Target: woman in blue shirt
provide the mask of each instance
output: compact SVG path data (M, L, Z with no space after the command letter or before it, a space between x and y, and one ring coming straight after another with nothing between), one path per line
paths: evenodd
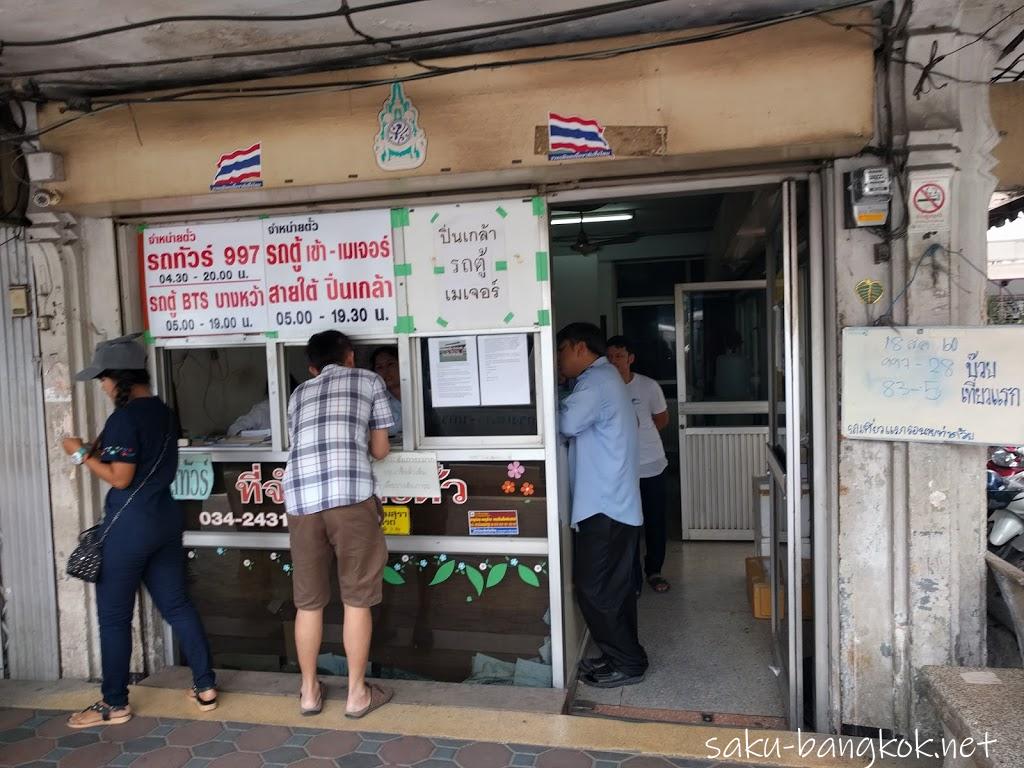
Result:
M105 394L113 400L115 408L93 446L76 437L65 438L63 446L75 465L84 465L93 475L111 485L104 504L102 565L96 590L102 660L102 700L67 719L71 728L126 723L133 715L128 703L128 680L132 649L131 626L136 593L143 582L160 612L179 636L181 647L193 671L194 685L190 695L202 711L212 710L217 706L217 694L207 638L197 612L187 595L184 552L182 547L183 513L169 491L177 472L177 416L151 392L149 375L145 367L145 349L130 336L99 343L91 366L76 374L76 380L98 379Z

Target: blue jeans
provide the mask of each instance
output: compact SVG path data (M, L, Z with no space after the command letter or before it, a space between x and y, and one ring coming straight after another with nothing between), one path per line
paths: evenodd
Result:
M125 706L128 702L129 669L132 651L131 625L136 595L141 583L145 585L156 607L178 636L182 650L192 670L194 683L201 690L215 685L208 642L198 614L187 593L180 511L175 510L170 514L150 514L149 510L129 509L121 515L105 540L102 568L96 587L102 661L102 699L111 706Z

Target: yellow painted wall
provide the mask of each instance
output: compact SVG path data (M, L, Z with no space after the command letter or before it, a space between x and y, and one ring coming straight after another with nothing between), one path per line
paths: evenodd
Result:
M869 37L809 19L719 41L650 51L607 60L536 64L447 76L408 84L405 89L417 108L429 141L426 163L414 172L387 173L377 168L372 151L378 112L389 93L387 85L357 91L207 103L138 105L133 108L139 137L128 110L121 107L79 121L44 136L44 148L64 154L67 181L59 185L65 198L61 208L94 212L128 210L117 201L168 199L207 195L218 155L262 141L265 188L331 185L337 198L356 186L377 193L394 195L450 174L486 174L497 185L496 171L505 171L509 181L536 183L579 177L807 158L858 150L870 139L873 123L873 56ZM545 124L548 110L591 117L607 125L667 126L666 156L637 159L620 158L552 163L534 152L534 126ZM592 50L626 42L605 40L442 61L446 65ZM303 78L302 82L393 77L417 68L387 67ZM218 193L217 204L244 205L267 195L261 191ZM51 107L43 113L43 126L65 117ZM671 34L629 39L651 41Z
M998 163L994 172L998 180L997 190L1012 190L1024 188L1024 82L1020 83L1003 83L990 86L990 105L993 122L1000 134L1001 140L993 153Z

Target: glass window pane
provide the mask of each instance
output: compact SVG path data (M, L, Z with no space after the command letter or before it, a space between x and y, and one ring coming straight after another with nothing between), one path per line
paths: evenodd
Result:
M270 406L268 397L266 351L265 346L233 346L235 347L171 349L164 351L170 391L167 398L177 412L181 423L183 436L189 438L192 445L204 445L212 442L270 447Z
M766 358L767 342L765 323L765 292L761 289L748 290L696 291L684 295L684 318L686 338L686 399L691 402L716 401L757 401L767 399L768 367Z
M421 339L420 350L423 372L422 388L424 409L425 437L531 436L539 433L534 351L536 347L536 334L526 334L530 403L521 405L506 405L435 407L431 376L431 358L428 338ZM468 336L471 342L481 337Z
M625 305L621 307L622 332L631 342L637 359L632 367L634 371L654 379L660 383L667 399L676 398L676 337L674 303L652 305Z
M372 677L551 687L549 589L546 559L511 555L470 555L397 552L390 554L382 604L374 609L374 631L369 664ZM292 596L290 551L195 547L186 551L190 593L209 636L214 666L227 669L298 672L294 635L295 609ZM343 608L334 582L331 601L325 609L324 643L317 663L321 674L346 675L341 626Z

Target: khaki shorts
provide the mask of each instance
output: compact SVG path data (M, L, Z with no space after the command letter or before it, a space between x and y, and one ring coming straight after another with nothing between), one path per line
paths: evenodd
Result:
M380 526L381 509L379 500L375 496L354 505L329 509L315 514L288 517L293 572L293 594L296 607L303 610L321 610L331 601L331 563L335 558L342 602L348 606L362 608L375 606L382 601L382 575L388 556L385 538Z

